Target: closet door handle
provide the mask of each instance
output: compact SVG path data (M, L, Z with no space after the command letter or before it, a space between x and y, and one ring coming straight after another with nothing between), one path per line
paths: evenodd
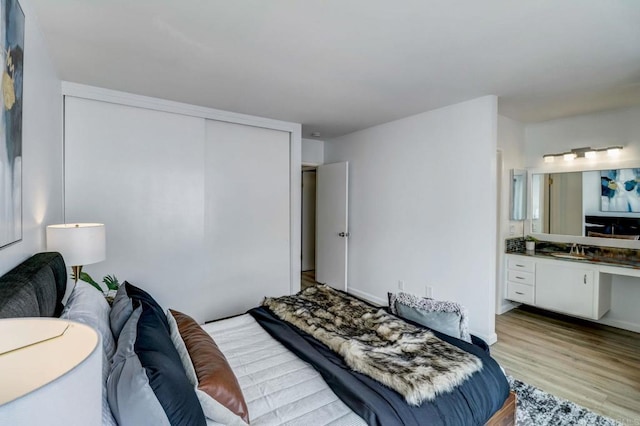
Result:
M587 284L587 274L584 274L583 283L586 284Z

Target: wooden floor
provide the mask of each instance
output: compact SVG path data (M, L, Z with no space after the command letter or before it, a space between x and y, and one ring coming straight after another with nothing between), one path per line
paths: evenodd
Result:
M546 312L527 307L515 309L505 314L496 317L496 327L498 342L491 347L491 353L512 376L557 396L567 399L601 414L617 420L626 425L640 425L640 334Z
M303 271L301 274L301 290L303 290L310 286L318 284L315 280L315 270L310 270L312 271Z

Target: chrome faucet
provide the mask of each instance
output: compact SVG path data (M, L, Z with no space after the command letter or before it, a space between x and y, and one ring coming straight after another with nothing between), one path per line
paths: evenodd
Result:
M573 243L570 250L570 255L585 256L584 246L580 246L579 244L575 243Z

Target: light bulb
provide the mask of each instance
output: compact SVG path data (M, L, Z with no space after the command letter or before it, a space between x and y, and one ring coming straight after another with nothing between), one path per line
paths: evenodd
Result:
M608 148L607 151L607 155L611 157L615 157L619 155L620 151L620 148L615 147L613 148Z
M555 157L552 155L545 155L543 158L545 163L551 163L555 161Z
M590 159L595 159L597 155L596 152L597 151L586 151L584 154L585 158Z
M562 155L565 161L572 161L576 158L576 154L574 153L567 153Z

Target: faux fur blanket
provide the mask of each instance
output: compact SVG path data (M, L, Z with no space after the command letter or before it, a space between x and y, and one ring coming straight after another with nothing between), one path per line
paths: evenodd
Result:
M432 400L439 394L450 391L483 367L479 358L435 337L431 331L417 327L348 295L323 285L307 288L296 295L265 299L263 304L280 318L309 334L343 357L345 361L351 368L380 382L400 393L410 405L419 405L426 400Z

